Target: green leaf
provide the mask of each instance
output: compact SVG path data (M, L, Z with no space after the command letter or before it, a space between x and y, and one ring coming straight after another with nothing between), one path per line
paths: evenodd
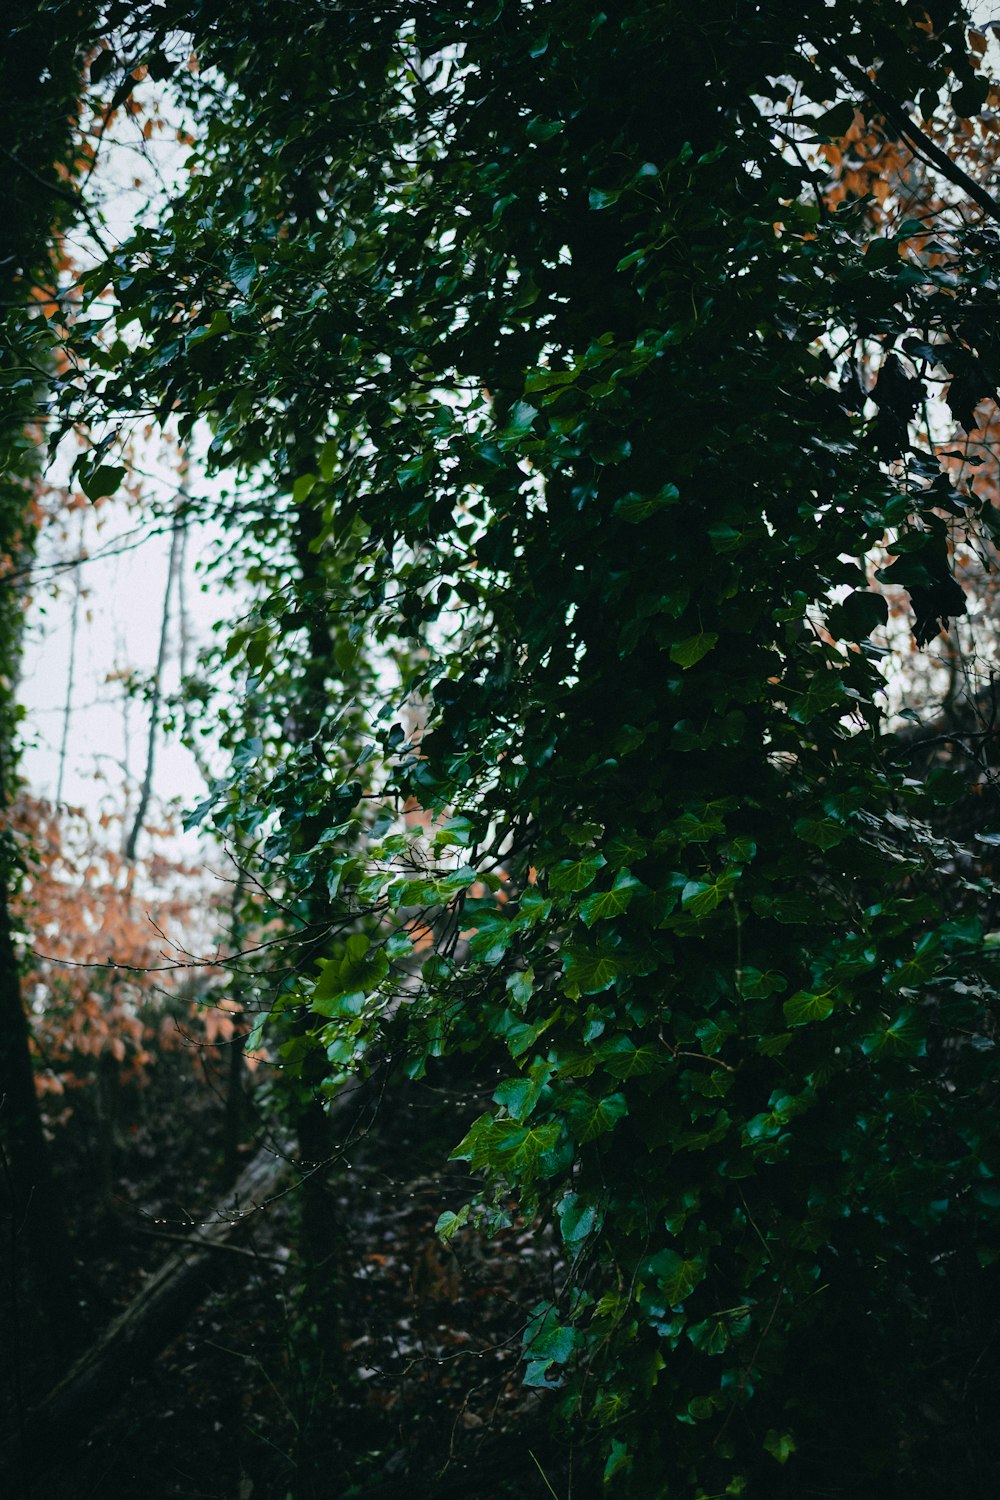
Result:
M798 1026L827 1019L834 1011L834 1003L830 992L814 993L800 990L783 1003L784 1018L789 1025Z
M912 1057L923 1055L926 1051L926 1020L911 1008L904 1008L890 1024L864 1038L861 1045L863 1053L870 1056L885 1053L893 1056Z
M523 1353L527 1364L522 1380L525 1385L547 1387L553 1383L547 1374L553 1365L561 1366L568 1362L577 1343L578 1335L575 1329L562 1323L554 1306L546 1303L534 1308L523 1338Z
M758 894L751 898L752 907L759 915L772 918L779 923L791 925L813 925L817 918L817 905L815 897L807 895L792 895L772 896L764 894Z
M383 947L372 949L371 939L366 933L352 934L345 944L343 954L337 959L319 961L320 974L315 983L312 998L312 1009L317 1013L332 1018L358 1014L362 1008L365 996L377 988L389 973L389 961Z
M81 471L80 478L81 487L86 497L92 501L113 495L120 486L126 475L125 466L101 464L89 471Z
M567 1248L575 1253L599 1226L600 1218L597 1207L578 1192L568 1192L557 1205L556 1210L562 1239Z
M255 258L249 251L240 251L229 261L228 272L229 278L245 298L249 296L253 283L257 276L257 263Z
M548 874L549 886L555 893L573 893L584 889L592 883L598 872L606 863L604 856L598 853L572 860L563 860L552 867Z
M860 641L869 637L878 629L887 624L889 615L888 602L884 595L869 591L854 591L840 603L832 606L828 612L827 623L833 637L856 641Z
M741 987L744 997L748 999L763 999L787 989L787 981L784 975L775 970L762 971L752 966L745 966L742 971L742 982Z
M623 914L628 908L636 892L645 889L642 882L633 877L626 868L617 873L612 889L589 896L580 904L580 917L589 928L596 922Z
M114 70L118 60L113 50L107 48L98 52L96 57L91 61L89 72L91 85L95 85L99 83Z
M794 825L794 832L798 838L825 851L836 846L848 837L849 830L842 825L828 818L819 819L799 818Z
M520 1008L526 1006L534 990L534 970L528 969L516 973L509 976L506 982L506 989L514 1003Z
M701 632L673 645L670 650L670 659L684 670L688 670L714 649L720 637L714 632Z
M316 486L318 475L311 473L306 473L299 476L294 482L292 489L292 499L294 504L299 505L303 504Z
M257 1052L261 1044L263 1032L268 1017L266 1012L256 1018L252 1028L246 1039L243 1050L250 1056Z
M623 435L605 437L591 444L590 456L596 464L604 466L611 466L621 463L630 456L632 449L631 439Z
M563 967L567 982L584 995L600 993L611 986L619 976L621 966L610 954L581 950L571 950L564 956Z
M684 1302L697 1285L704 1279L707 1269L704 1259L698 1256L686 1258L671 1249L664 1249L645 1259L640 1268L640 1277L655 1287L667 1307L673 1308Z
M515 403L508 417L504 430L504 437L515 441L526 435L530 430L535 419L538 415L538 409L528 402L522 400Z
M505 1012L495 1020L493 1029L505 1042L511 1057L516 1059L524 1054L553 1023L555 1015L551 1014L534 1023L520 1022L512 1012Z
M457 1212L445 1211L440 1214L435 1224L435 1234L446 1244L452 1239L459 1229L467 1224L469 1216L469 1207L467 1206Z
M610 1444L603 1474L603 1481L607 1485L620 1474L628 1473L632 1468L633 1456L625 1442L614 1437Z
M738 551L743 541L743 533L725 523L717 523L708 528L708 533L714 551L719 554Z
M698 881L689 881L684 885L681 896L681 905L683 910L695 919L705 917L718 908L727 889L725 878L713 883Z
M828 140L835 140L846 135L854 120L857 108L852 100L843 100L827 110L814 121L818 136Z
M628 1106L624 1094L614 1093L596 1099L580 1093L571 1097L567 1110L571 1126L576 1139L582 1143L588 1142L612 1130L628 1113Z
M614 868L627 865L636 860L643 858L649 849L649 841L642 839L637 835L615 834L606 840L603 847L609 864Z
M477 1118L457 1146L450 1152L449 1160L469 1160L474 1167L485 1165L489 1158L489 1147L490 1133L495 1125L491 1114L483 1114Z
M628 1037L620 1036L603 1043L597 1050L597 1055L604 1069L613 1077L622 1080L652 1072L659 1059L656 1048L648 1044L638 1045Z
M773 1428L768 1430L763 1442L764 1449L780 1464L784 1465L796 1450L796 1442L791 1433L779 1433Z
M716 1355L724 1352L730 1342L729 1328L725 1319L714 1317L688 1326L685 1331L687 1336L695 1348L708 1355Z
M561 1128L559 1123L555 1122L527 1127L517 1126L515 1122L508 1122L515 1128L496 1143L496 1153L489 1165L520 1177L526 1182L531 1182L541 1169L542 1159L555 1148L559 1140Z
M542 1092L550 1071L547 1065L543 1063L532 1067L529 1075L507 1080L500 1084L493 1095L494 1100L505 1109L510 1117L519 1123L523 1122L534 1108Z
M525 128L528 139L534 142L544 142L550 140L565 128L565 122L561 120L547 120L537 115L528 121Z

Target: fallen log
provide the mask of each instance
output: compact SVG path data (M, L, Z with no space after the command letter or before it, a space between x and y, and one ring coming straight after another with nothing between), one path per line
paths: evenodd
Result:
M65 1457L68 1443L76 1440L126 1392L129 1386L176 1337L208 1292L220 1284L220 1275L247 1275L254 1254L224 1256L217 1251L235 1247L296 1167L288 1151L264 1148L257 1152L213 1215L179 1238L181 1242L124 1309L25 1418L23 1452L13 1454L13 1477L23 1482L28 1472L35 1477Z

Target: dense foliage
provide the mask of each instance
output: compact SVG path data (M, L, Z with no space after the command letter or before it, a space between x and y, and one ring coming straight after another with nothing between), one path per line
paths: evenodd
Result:
M862 118L921 149L920 117L976 114L986 102L959 5L891 0L713 5L394 4L369 9L249 3L111 7L97 79L122 102L143 65L173 83L197 122L196 143L169 211L94 270L54 409L96 434L79 472L92 497L120 482L115 445L154 417L232 476L234 567L249 567L259 602L228 645L250 676L233 772L201 808L266 874L307 935L273 992L271 1037L309 1095L331 1096L352 1073L387 1066L417 1075L458 1053L470 1077L495 1079L494 1103L454 1150L490 1183L481 1211L501 1225L512 1203L557 1223L570 1273L557 1298L533 1310L524 1339L528 1382L554 1391L576 1441L598 1452L607 1477L634 1494L938 1494L950 1464L981 1485L996 1469L977 1431L997 1370L985 1326L997 1279L994 995L982 971L985 895L928 828L935 801L956 794L946 775L915 782L885 728L878 633L888 606L867 572L875 549L886 548L878 582L908 590L919 642L965 606L948 562L953 535L993 524L971 485L958 490L910 424L947 381L950 412L967 429L999 378L991 198L951 176L960 212L873 227L863 196L827 197L822 145ZM480 1209L454 1204L439 1228L454 1236Z
M76 1318L66 1231L50 1174L32 1072L28 1028L23 1007L11 903L22 877L22 854L12 816L18 785L19 718L16 689L20 669L27 580L39 516L37 494L40 466L39 406L52 366L53 343L42 312L54 312L62 255L61 234L77 201L72 183L77 165L75 115L83 65L80 43L89 32L79 7L54 7L41 25L35 5L13 0L5 15L4 45L0 57L0 154L5 183L5 209L0 235L0 1099L0 1198L11 1227L7 1287L18 1286L20 1236L40 1273L40 1301L59 1321L68 1340L74 1335Z

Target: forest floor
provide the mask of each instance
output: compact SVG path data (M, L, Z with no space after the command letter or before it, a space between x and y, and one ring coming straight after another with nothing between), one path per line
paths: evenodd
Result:
M537 1303L551 1297L565 1269L551 1237L517 1221L490 1240L470 1228L445 1249L433 1231L439 1213L467 1201L476 1185L448 1158L470 1099L423 1083L390 1093L331 1181L340 1229L336 1255L340 1350L322 1349L299 1293L296 1254L298 1196L293 1186L255 1216L239 1245L218 1250L208 1293L192 1307L184 1328L79 1438L44 1456L43 1476L23 1483L23 1500L174 1500L411 1500L453 1493L457 1483L481 1500L513 1496L584 1500L583 1465L549 1436L546 1407L551 1394L520 1385L522 1337ZM220 1102L189 1062L167 1058L115 1149L112 1202L94 1202L93 1142L82 1115L61 1127L53 1144L89 1295L88 1320L94 1337L138 1293L185 1233L185 1223L211 1212L222 1197ZM18 1382L23 1410L61 1373L59 1354L32 1332L30 1310L17 1311L26 1329L16 1373L8 1364L4 1396L15 1431ZM248 1131L245 1152L251 1153L268 1133Z

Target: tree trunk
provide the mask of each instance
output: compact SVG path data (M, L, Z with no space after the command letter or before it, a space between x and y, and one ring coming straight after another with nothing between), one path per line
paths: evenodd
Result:
M79 1306L74 1293L75 1279L73 1258L62 1205L52 1173L34 1081L28 1022L22 998L19 968L12 938L7 888L0 882L0 1145L4 1158L3 1208L11 1229L5 1237L12 1263L5 1279L13 1298L27 1300L26 1274L30 1265L31 1293L62 1340L76 1338L79 1324Z
M135 817L124 846L124 858L134 862L139 837L142 830L152 793L160 710L169 639L171 602L181 555L181 540L185 523L179 499L173 522L166 583L164 591L158 652L152 683L150 702L150 716L146 764Z

